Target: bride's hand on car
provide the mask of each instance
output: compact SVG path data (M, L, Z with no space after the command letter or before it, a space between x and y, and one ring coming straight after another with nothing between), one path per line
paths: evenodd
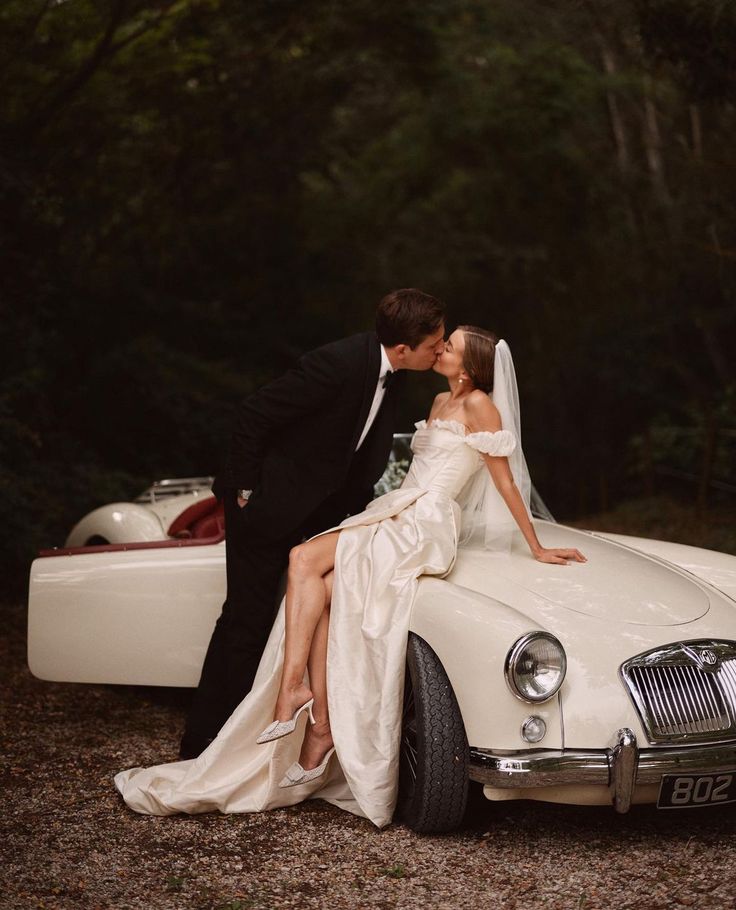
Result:
M534 554L536 560L545 563L566 565L571 561L584 563L588 560L578 549L572 548L542 548Z

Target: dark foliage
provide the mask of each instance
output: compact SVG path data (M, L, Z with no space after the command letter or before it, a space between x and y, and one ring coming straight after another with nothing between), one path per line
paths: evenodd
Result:
M298 353L336 336L370 327L374 304L389 288L416 285L447 300L456 320L492 327L511 341L522 385L526 448L537 483L558 515L583 514L662 487L663 471L680 471L678 492L703 508L733 485L736 218L730 200L736 198L733 9L699 0L482 3L252 0L105 0L8 0L0 10L0 235L3 251L0 411L0 528L12 578L21 580L36 547L61 542L73 521L95 504L132 496L156 477L215 471L233 407L248 390L284 369ZM425 377L413 382L405 421L420 417L437 385Z

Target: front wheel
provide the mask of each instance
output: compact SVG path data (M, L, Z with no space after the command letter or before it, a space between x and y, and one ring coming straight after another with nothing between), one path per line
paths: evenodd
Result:
M461 713L447 675L438 657L425 641L413 633L409 633L403 714L399 795L399 816L408 826L419 833L439 833L453 830L461 824L467 803L469 751Z

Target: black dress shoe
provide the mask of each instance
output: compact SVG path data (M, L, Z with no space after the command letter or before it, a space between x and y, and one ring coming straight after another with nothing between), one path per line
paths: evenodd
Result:
M179 756L181 760L188 760L196 758L212 743L215 737L210 737L200 736L195 734L185 733L182 737L180 745Z

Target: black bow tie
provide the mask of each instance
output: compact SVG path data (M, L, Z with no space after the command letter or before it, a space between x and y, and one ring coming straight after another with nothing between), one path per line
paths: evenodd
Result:
M388 370L384 376L383 385L382 383L382 388L387 389L391 385L394 380L396 373L395 371Z

